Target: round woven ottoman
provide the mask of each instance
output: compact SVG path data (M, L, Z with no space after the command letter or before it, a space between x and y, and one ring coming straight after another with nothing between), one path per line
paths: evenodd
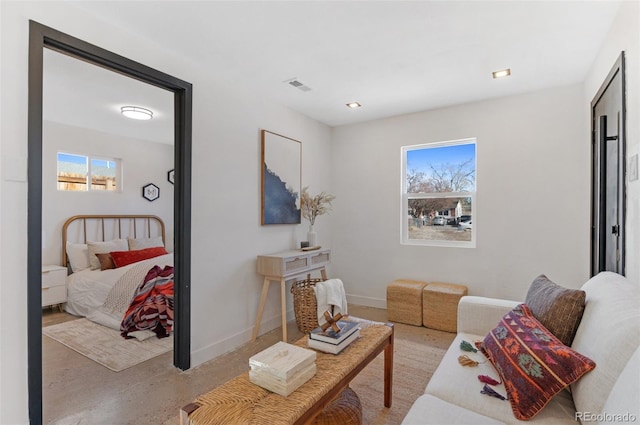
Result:
M317 425L362 425L362 406L359 398L355 392L349 387L347 387L325 408L321 414L316 417L312 424Z

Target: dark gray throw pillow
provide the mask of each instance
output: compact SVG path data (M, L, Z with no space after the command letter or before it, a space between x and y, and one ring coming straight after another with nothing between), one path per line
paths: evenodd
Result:
M565 288L551 281L544 275L539 275L531 284L525 299L525 303L530 309L537 320L567 346L570 346L572 342L584 312L586 293L581 290L571 289Z

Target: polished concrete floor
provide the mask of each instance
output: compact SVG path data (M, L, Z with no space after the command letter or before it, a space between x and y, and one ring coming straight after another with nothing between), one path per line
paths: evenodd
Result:
M43 335L43 408L44 424L57 424L117 425L126 424L177 424L178 409L192 401L195 397L247 370L249 357L280 340L281 332L279 328L261 336L254 342L247 343L235 350L187 371L181 371L172 365L172 351L121 372L114 372ZM386 310L350 305L350 313L355 316L378 321L386 321ZM70 315L51 310L43 310L43 327L77 318ZM295 341L303 335L297 328L294 322L290 322L288 328L289 341Z

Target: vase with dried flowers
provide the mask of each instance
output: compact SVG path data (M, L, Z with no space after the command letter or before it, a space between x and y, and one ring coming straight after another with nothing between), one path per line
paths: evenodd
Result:
M309 244L311 246L316 246L317 240L317 236L313 226L314 226L315 222L317 216L325 214L331 211L332 203L336 196L323 192L313 197L308 193L308 186L302 189L301 196L301 212L303 217L309 220L310 223L307 235Z

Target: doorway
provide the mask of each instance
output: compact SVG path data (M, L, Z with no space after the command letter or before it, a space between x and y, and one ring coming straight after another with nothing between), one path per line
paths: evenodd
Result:
M592 276L602 271L610 271L625 275L625 243L626 183L625 179L626 149L625 72L625 56L622 52L591 103L592 143L592 227L591 272Z
M190 368L190 252L191 220L190 216L191 202L191 128L192 88L191 84L33 21L30 21L29 49L28 108L28 213L27 221L28 243L27 277L28 313L28 365L29 417L32 424L42 424L42 342L41 325L42 321L41 296L42 232L42 206L43 60L44 49L48 48L169 91L174 94L174 153L175 157L174 210L175 299L174 304L174 366L184 370Z

